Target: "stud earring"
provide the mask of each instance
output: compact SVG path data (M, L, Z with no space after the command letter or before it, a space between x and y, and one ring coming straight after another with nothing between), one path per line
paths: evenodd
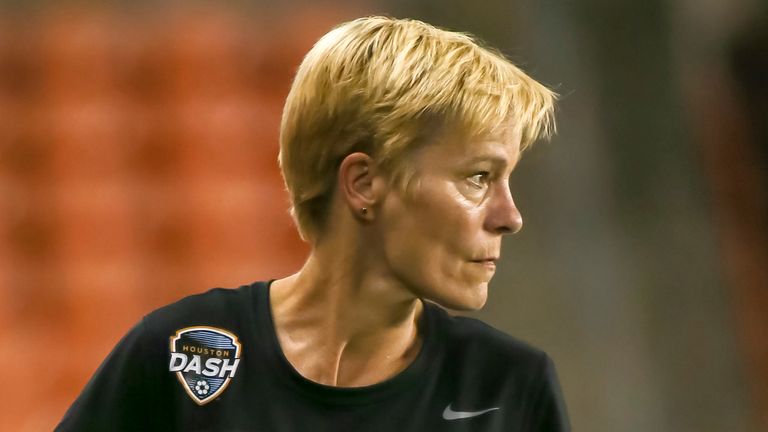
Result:
M367 215L368 211L368 208L364 207L363 206L360 210L362 215Z

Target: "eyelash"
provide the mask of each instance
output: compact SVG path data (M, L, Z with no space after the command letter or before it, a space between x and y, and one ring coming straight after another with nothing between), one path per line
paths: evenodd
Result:
M484 187L487 183L487 180L490 174L490 173L486 171L482 171L474 174L468 178L470 182L473 186L480 188ZM482 181L478 182L474 181L475 177L482 177Z

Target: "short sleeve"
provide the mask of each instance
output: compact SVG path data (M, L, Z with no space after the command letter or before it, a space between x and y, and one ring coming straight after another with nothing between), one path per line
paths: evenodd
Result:
M144 320L142 320L125 335L100 366L63 418L56 431L103 431L146 430L150 428L144 423L153 418L153 410L155 394L154 387L156 381L147 365L151 360L152 352L147 349L147 334Z
M526 421L527 426L526 430L533 432L568 432L571 430L568 416L561 389L554 364L550 357L544 354L541 361L540 371L537 386Z

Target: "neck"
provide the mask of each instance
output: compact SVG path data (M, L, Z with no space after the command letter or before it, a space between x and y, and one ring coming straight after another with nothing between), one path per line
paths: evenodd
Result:
M375 264L379 261L357 250L346 254L338 252L351 249L325 245L315 248L302 269L292 276L273 282L270 299L278 338L287 359L303 376L313 381L328 385L351 387L370 385L393 376L409 365L419 352L421 341L417 326L423 307L421 301Z

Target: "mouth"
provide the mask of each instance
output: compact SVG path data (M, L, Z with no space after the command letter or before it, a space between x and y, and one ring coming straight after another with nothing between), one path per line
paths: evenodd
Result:
M499 257L497 256L486 256L488 257L483 257L476 259L470 260L473 262L494 262L498 261Z
M490 257L488 258L484 258L475 260L471 260L472 263L475 263L483 266L490 269L495 269L498 258L494 257Z

